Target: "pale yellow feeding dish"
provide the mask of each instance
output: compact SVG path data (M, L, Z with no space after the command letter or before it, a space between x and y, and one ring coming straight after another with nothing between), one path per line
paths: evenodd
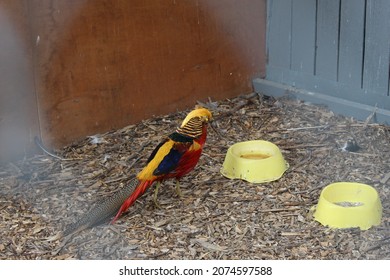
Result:
M288 165L278 147L274 144L270 142L261 140L240 142L233 145L228 149L221 171L224 176L231 179L240 179L255 183L260 183L273 181L279 179L284 173L288 169Z
M320 222L323 225L333 228L347 228L358 227L362 230L366 230L373 226L380 225L382 214L382 205L377 191L372 187L365 184L349 182L336 182L325 187L322 191L313 215L316 221Z

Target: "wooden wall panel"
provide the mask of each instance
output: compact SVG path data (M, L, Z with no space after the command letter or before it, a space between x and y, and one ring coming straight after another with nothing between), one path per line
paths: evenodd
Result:
M268 0L268 20L267 49L269 53L269 58L267 62L267 80L254 79L254 87L257 92L266 92L270 95L277 96L288 94L312 103L320 103L326 105L335 112L362 120L366 120L375 111L374 122L390 124L390 70L389 66L390 56L390 39L389 35L390 25L390 2L383 0L355 0L311 1L316 5L303 5L307 0L294 1L295 5L290 5L291 1L279 0ZM301 26L315 27L316 44L305 44L313 50L294 54L297 49L292 42L286 49L286 37L278 39L278 35L284 34L293 39L307 36L307 41L314 36L304 28L294 28L294 15L299 15L305 22ZM312 61L313 51L315 55L315 73L310 73L305 68L293 67L295 63L281 63L280 57L284 58L309 56L301 59L303 66L305 61ZM289 22L291 13L293 26L283 23L283 15Z
M4 162L10 160L27 156L33 151L34 144L33 137L39 134L38 120L34 85L32 59L32 50L30 40L30 33L28 21L28 12L25 0L0 0L0 162Z
M197 100L218 99L235 96L252 90L251 78L265 75L265 0L191 0L186 1L148 0L99 0L93 1L29 0L29 8L34 47L35 79L42 135L45 145L59 147L79 138L130 124L152 116L192 107Z

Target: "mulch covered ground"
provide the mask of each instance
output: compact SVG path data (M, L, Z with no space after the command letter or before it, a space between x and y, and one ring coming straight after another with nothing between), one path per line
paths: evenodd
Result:
M217 131L210 129L204 152L196 169L181 181L182 198L177 198L174 181L165 182L160 189L159 196L160 210L154 206L151 189L114 225L105 224L80 232L64 244L60 234L65 227L75 221L98 201L116 191L141 169L150 153L164 135L176 128L188 112L180 112L147 120L118 130L88 138L56 152L61 159L45 154L0 166L0 259L390 259L390 127L373 123L372 116L362 122L336 115L324 108L293 100L266 98L255 94L206 104L214 114ZM354 181L370 184L379 192L383 207L383 217L380 225L364 231L357 228L345 229L330 229L313 220L310 210L317 203L321 188L335 181ZM280 180L269 183L254 184L239 180L230 180L221 175L220 170L228 147L234 142L261 139L277 144L291 167ZM355 152L342 151L343 144L353 137L361 148Z

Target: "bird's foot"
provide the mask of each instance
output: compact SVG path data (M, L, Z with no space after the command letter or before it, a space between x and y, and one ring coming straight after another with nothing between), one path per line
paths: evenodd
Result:
M160 182L157 182L155 189L153 198L154 204L156 208L161 209L161 207L158 202L157 200L159 187L160 187Z
M175 189L176 193L179 198L182 198L183 196L181 191L179 182L177 180L176 184L176 188Z
M153 202L154 200L154 204L156 208L161 209L162 209L162 208L158 202L158 201L154 199Z
M158 192L158 188L156 188L154 193L153 200L154 204L156 208L161 209L161 207L159 203L158 204L157 196Z
M183 196L182 192L181 191L180 187L176 187L176 193L179 198L182 198Z

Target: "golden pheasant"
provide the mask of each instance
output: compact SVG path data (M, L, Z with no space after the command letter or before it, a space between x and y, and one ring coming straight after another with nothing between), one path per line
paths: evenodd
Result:
M154 201L157 206L157 195L160 182L166 179L173 178L177 179L177 191L180 196L180 190L178 182L179 179L193 170L199 160L207 135L207 124L212 119L212 115L210 111L204 108L197 108L189 113L178 128L158 145L153 151L147 161L147 165L138 173L137 177L139 181L138 185L129 197L124 202L117 213L112 222L113 223L156 181L157 184L154 195Z

